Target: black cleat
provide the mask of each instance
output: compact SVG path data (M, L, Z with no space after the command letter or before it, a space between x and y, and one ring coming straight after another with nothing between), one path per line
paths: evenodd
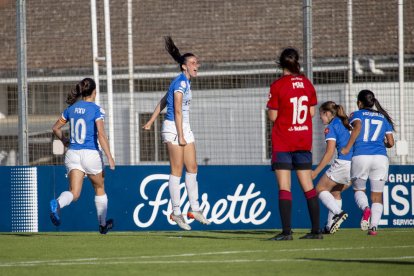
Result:
M290 233L286 233L282 232L275 236L269 239L269 240L280 241L293 240L292 231Z
M348 215L348 214L343 211L342 212L338 214L333 217L333 222L329 231L332 234L334 234L339 228L342 223L347 219Z
M323 228L321 232L322 234L326 235L327 234L331 234L329 229L327 229L327 226Z
M107 232L113 228L114 221L112 220L114 219L110 219L106 221L106 225L104 226L100 225L99 228L99 232L102 234L107 234Z
M319 232L312 232L308 233L305 235L299 238L300 239L323 239L323 236L321 231L317 231Z

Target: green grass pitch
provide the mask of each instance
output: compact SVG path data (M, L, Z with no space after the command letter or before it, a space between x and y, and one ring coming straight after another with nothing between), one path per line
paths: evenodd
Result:
M267 230L231 231L124 232L111 232L106 235L89 232L8 233L0 233L0 275L161 275L191 275L195 276L206 275L318 275L414 275L414 229L380 229L377 236L370 236L358 229L340 229L335 235L325 235L323 240L299 240L306 231L294 229L294 241L268 241L276 232Z

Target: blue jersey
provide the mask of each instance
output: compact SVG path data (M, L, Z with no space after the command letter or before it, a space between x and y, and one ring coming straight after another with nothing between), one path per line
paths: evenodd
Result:
M350 133L348 129L344 126L341 120L337 117L335 117L328 125L325 129L325 141L332 140L336 141L336 147L338 155L338 159L351 161L352 155L352 147L351 150L348 154L344 155L341 153L341 149L346 146L350 137Z
M62 116L62 120L69 121L70 127L70 144L69 148L77 150L82 149L86 149L99 150L97 138L97 129L95 121L102 119L103 121L105 111L93 102L87 102L82 100L73 104L63 111Z
M182 110L183 122L189 123L189 116L190 104L192 97L191 91L190 82L187 78L184 73L182 73L174 79L171 84L168 91L167 98L167 112L165 116L166 120L174 121L175 118L174 113L174 93L182 93L183 95L182 106Z
M354 156L361 155L386 155L386 148L384 144L384 139L386 134L392 133L392 126L385 117L381 113L371 110L362 109L354 112L350 115L351 123L357 120L361 121L362 125L361 131L354 144Z

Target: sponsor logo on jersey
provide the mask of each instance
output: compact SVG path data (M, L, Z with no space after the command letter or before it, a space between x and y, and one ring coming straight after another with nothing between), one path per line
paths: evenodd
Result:
M325 129L324 131L325 135L329 133L329 128L325 128Z
M290 131L307 131L309 129L308 126L304 125L305 126L292 126L287 130Z
M185 89L187 86L186 82L185 81L181 81L180 84L181 87Z

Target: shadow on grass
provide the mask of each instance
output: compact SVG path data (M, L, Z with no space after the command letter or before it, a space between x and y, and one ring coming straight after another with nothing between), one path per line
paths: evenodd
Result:
M380 259L376 260L360 259L343 259L323 258L300 258L300 260L314 261L333 262L342 262L351 263L349 262L357 263L376 264L385 264L390 265L388 264L401 265L414 265L414 262L410 261L397 261Z

